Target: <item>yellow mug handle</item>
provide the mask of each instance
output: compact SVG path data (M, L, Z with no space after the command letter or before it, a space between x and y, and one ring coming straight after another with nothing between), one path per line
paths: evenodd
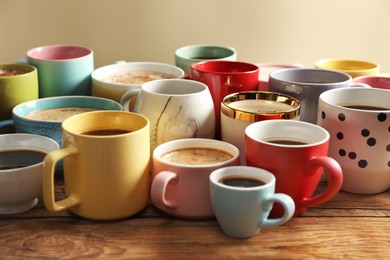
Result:
M43 175L43 198L45 206L49 211L56 212L61 211L74 206L80 204L80 198L75 194L71 194L66 198L62 200L55 202L54 185L54 179L55 169L57 162L66 157L75 154L78 152L77 148L73 146L68 147L53 151L47 154L44 160Z

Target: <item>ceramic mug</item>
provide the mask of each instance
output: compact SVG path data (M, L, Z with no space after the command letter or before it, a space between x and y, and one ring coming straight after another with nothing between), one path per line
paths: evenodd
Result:
M343 72L349 74L353 78L361 76L373 76L378 75L380 71L380 67L377 63L369 61L362 60L344 59L338 59L331 58L327 59L317 60L314 64L316 68L323 69L333 70Z
M281 225L288 221L293 216L295 209L295 204L291 197L282 193L275 193L275 186L276 180L274 175L266 170L254 167L244 166L231 166L218 169L214 171L210 174L210 196L213 210L217 220L224 233L235 238L247 238L258 234L262 228L272 227ZM283 216L277 218L269 218L270 212L275 202L284 208Z
M39 88L39 97L41 98L57 96L74 95L91 95L91 74L94 68L94 62L93 51L86 47L70 45L47 45L30 49L27 53L27 63L38 68Z
M190 45L178 48L175 52L175 65L180 68L184 70L185 73L190 73L192 64L198 62L208 60L225 60L236 61L237 57L237 54L235 49L231 47L203 44L198 45Z
M319 205L333 198L339 192L343 179L343 173L341 168L336 160L328 156L328 151L330 135L324 128L310 123L293 120L281 120L277 119L257 122L248 126L245 131L245 151L248 166L252 166L265 169L273 173L276 178L276 193L284 193L292 197L296 205L295 216L302 215L308 207ZM319 194L313 195L317 187L322 176L324 171L327 177L327 188ZM277 204L272 212L275 216L281 215L281 209Z
M211 172L222 167L229 166L239 165L239 150L234 146L228 143L212 139L192 138L190 139L183 139L167 142L158 146L153 153L153 160L152 169L153 179L151 189L151 201L157 207L167 213L178 217L187 218L207 218L215 216L211 204L209 190L209 176Z
M281 69L292 68L303 68L304 66L303 64L295 63L256 63L256 64L259 68L259 86L258 90L263 91L268 91L269 89L269 76L271 73Z
M33 66L21 64L4 64L0 66L0 120L6 120L12 118L12 109L17 105L26 101L36 99L38 98L39 89L38 86L38 76L37 69Z
M119 102L124 93L131 89L139 89L143 83L156 79L171 78L183 78L185 74L183 70L175 66L169 64L153 62L118 62L115 64L107 65L96 69L91 73L92 81L92 87L93 95L98 97L107 98Z
M150 167L149 120L142 115L121 111L96 111L76 115L65 120L62 125L63 133L63 148L47 154L44 161L43 194L45 206L49 211L56 212L67 209L77 215L88 219L106 221L126 218L137 213L147 206L149 198L149 173ZM54 171L56 163L63 159L64 169L64 181L67 194L65 199L56 201L54 195Z
M205 83L209 89L214 103L216 123L215 127L216 139L221 139L221 118L220 120L221 103L224 97L229 94L245 91L256 91L258 88L258 83L259 69L256 65L249 63L234 61L225 61L206 61L195 63L191 66L191 72L190 79Z
M24 102L14 107L12 111L12 119L8 120L0 121L0 129L7 127L13 127L16 133L30 133L49 137L53 139L62 146L62 134L61 125L64 119L78 113L95 110L123 110L122 106L118 103L109 99L87 96L60 96L58 97L51 97L32 100Z
M42 181L43 161L46 154L59 149L59 145L53 140L49 138L32 134L22 134L14 133L0 135L0 214L17 214L29 210L35 206L42 194Z
M363 194L372 194L382 192L390 188L390 145L389 138L390 106L389 102L390 98L390 91L381 89L352 88L350 89L329 90L320 95L318 114L318 124L328 130L331 138L330 142L329 155L337 160L343 169L344 179L342 190L354 193Z
M300 120L315 124L317 120L318 99L320 94L325 91L336 88L355 87L369 87L368 85L360 83L353 83L351 76L345 73L336 71L319 69L303 68L293 68L289 69L285 69L276 71L270 74L269 83L270 87L270 91L283 93L296 98L300 101L301 109Z
M177 139L188 138L213 138L215 133L215 118L213 102L209 91L206 85L200 82L182 79L163 79L144 83L140 89L134 89L130 90L124 94L120 102L127 109L126 103L133 97L137 97L134 107L129 110L144 115L151 121L151 152L159 145L165 142Z
M376 88L390 90L390 77L388 76L381 76L377 75L379 76L363 76L354 78L353 81L355 83L361 83L366 84L374 88Z
M247 92L240 92L227 95L223 100L221 104L221 140L232 144L239 148L241 165L246 165L245 150L245 130L248 125L258 121L276 119L290 119L299 120L300 108L299 100L284 94L274 92L258 91L249 91Z

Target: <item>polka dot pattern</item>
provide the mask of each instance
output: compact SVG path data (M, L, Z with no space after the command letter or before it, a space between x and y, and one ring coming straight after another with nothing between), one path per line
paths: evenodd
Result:
M348 151L344 148L340 148L338 152L340 157L345 157L356 163L359 168L366 168L369 164L368 160L364 158L360 158L356 151ZM366 139L366 143L367 147L375 147L377 144L377 138L374 136L372 136L372 131L368 128L364 128L360 130L361 136ZM384 112L379 112L376 117L378 122L384 122L387 120L387 116ZM340 123L347 122L349 121L345 113L340 113L336 116ZM341 141L345 138L345 134L340 131L336 133L336 139ZM325 111L321 111L321 119L324 120L328 117ZM386 152L390 152L390 143L386 147ZM390 132L390 126L387 127L388 132ZM390 169L390 160L387 165Z

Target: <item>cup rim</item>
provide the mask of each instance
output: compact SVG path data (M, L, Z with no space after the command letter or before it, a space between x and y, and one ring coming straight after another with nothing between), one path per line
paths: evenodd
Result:
M351 108L332 103L331 103L327 100L330 95L332 96L336 95L340 95L333 92L352 92L350 91L357 92L355 91L364 92L380 92L384 94L388 93L388 90L384 89L375 88L355 87L352 88L340 88L328 90L320 94L319 99L322 102L328 106L342 110L346 111L363 113L370 114L374 113L376 114L381 112L384 113L390 113L390 106L389 109L377 110L367 110L355 108ZM383 105L374 104L370 104L373 106L378 105L376 106L381 106ZM364 95L369 95L369 93L368 93Z
M0 79L4 80L8 78L12 78L27 77L31 75L31 73L36 73L37 71L36 67L33 66L28 64L20 64L17 63L13 64L0 64L0 70L8 70L7 67L9 67L13 69L15 68L16 69L19 67L26 68L29 70L27 71L26 71L21 74L14 75L10 76L1 76L0 74Z
M202 61L205 59L196 59L188 57L182 55L182 52L188 50L188 49L201 48L215 49L216 48L228 51L230 51L230 54L228 55L222 56L224 57L215 58L215 60L220 59L224 59L235 55L236 51L235 52L235 48L226 46L211 44L195 44L191 45L183 46L175 50L175 56L179 58L184 59L191 61Z
M93 100L100 100L105 102L110 103L118 107L121 110L116 110L114 111L119 111L123 110L123 106L117 102L113 100L105 98L93 96L91 96L73 95L75 96L57 96L41 98L32 100L26 101L15 106L12 110L12 115L17 117L25 121L33 122L48 123L57 123L61 124L61 122L50 120L41 120L26 118L27 113L26 115L22 115L16 111L22 108L20 107L30 106L35 103L48 102L58 100L58 99L67 100L71 99L76 100L80 99L81 100L87 100L85 99ZM51 106L47 109L53 108L70 107L70 106ZM34 111L39 111L37 110L33 110L28 113L30 113ZM86 107L84 106L76 106L79 107ZM42 110L44 109L40 109L38 110Z
M139 87L143 84L130 84L120 83L108 82L101 79L98 75L104 72L113 68L125 68L118 71L109 73L110 75L117 72L132 71L136 71L141 69L126 69L126 67L133 66L158 66L168 68L178 73L173 75L177 76L176 80L177 79L182 78L186 75L185 74L184 70L176 66L170 64L157 62L137 61L133 61L131 62L123 62L106 65L95 69L92 71L91 76L92 81L100 84L98 85L109 85L115 87L129 87L134 86ZM162 72L160 69L156 71ZM145 68L141 70L146 70Z
M328 131L322 127L318 125L311 123L302 121L292 120L276 119L274 120L268 120L260 121L250 124L245 130L245 137L255 142L261 143L267 145L277 147L282 147L292 149L299 149L316 146L323 144L329 141L330 135ZM305 134L298 128L303 126L310 131L316 131L322 133L320 137L317 132L310 137L317 138L322 137L316 141L310 142L306 144L297 145L279 144L268 142L264 140L265 138L260 139L253 136L257 131L253 129L265 128L263 126L272 125L274 129L275 127L274 125L281 127L284 127L288 126L296 128L300 133ZM291 136L273 136L276 138L285 138L290 137L295 139L299 139L297 137ZM298 140L306 141L308 140L303 137ZM289 131L289 134L291 135L292 131Z
M14 133L10 134L6 134L0 135L0 139L15 138L35 138L40 140L40 142L45 142L46 145L45 148L28 148L29 150L40 151L46 153L50 153L48 152L53 151L60 148L59 144L53 139L52 138L36 134L24 133ZM43 160L42 162L37 163L20 168L3 170L0 170L0 174L23 172L26 170L36 166L39 165L43 164ZM27 149L26 146L21 146L23 145L15 146L16 147L3 149L3 147L0 147L0 151L6 150L7 151L14 150ZM51 149L46 149L49 143L52 147L49 148Z
M33 49L28 50L26 56L30 59L49 62L60 62L78 60L93 54L93 50L90 48L83 46L79 45L65 44L55 44L51 45L47 45L31 48ZM58 48L70 48L77 49L82 51L82 53L77 55L74 57L65 58L59 59L55 59L49 58L51 59L46 59L35 56L37 55L32 55L34 54L40 50L47 49L56 49Z
M213 185L226 189L231 190L244 192L258 190L266 189L271 186L275 185L276 179L274 175L269 171L265 169L251 166L238 165L240 166L230 166L224 167L217 169L210 173L209 180ZM236 176L238 175L241 177L249 176L254 177L261 180L265 182L265 184L259 186L253 187L239 187L226 185L220 182L221 179L228 176ZM260 174L262 176L267 175L263 178L259 177Z
M183 79L160 79L156 80L150 81L144 83L141 87L141 91L144 91L150 93L154 95L165 96L183 96L196 95L203 92L208 90L208 88L206 84L202 82L198 81ZM172 88L173 83L174 84L181 85L181 89L185 85L189 86L187 87L193 86L198 89L191 92L185 93L162 93L154 91L152 90L155 90L157 86L156 85L162 86L166 88Z
M178 139L166 142L159 145L155 148L152 155L152 159L160 162L166 165L185 168L199 169L212 168L218 168L224 165L229 164L240 158L240 153L237 147L229 143L222 141L213 139L199 138L186 138L182 139ZM228 160L222 162L211 164L201 164L197 165L181 164L168 161L161 158L161 155L167 152L182 148L190 148L199 147L212 148L219 149L224 151L228 150L218 147L210 146L210 144L221 145L219 146L229 147L229 152L234 156Z
M352 77L348 74L344 72L339 71L331 70L316 68L307 68L303 67L305 68L288 68L275 71L271 73L270 72L269 79L270 81L274 80L284 82L291 84L298 84L301 86L311 86L309 85L317 86L321 86L329 84L335 85L336 84L344 84L352 81ZM285 79L287 78L283 78L278 74L284 74L289 72L293 73L296 71L305 72L307 73L315 71L319 73L324 73L337 75L340 77L344 77L344 80L326 82L324 83L308 82L295 80Z
M259 67L256 65L252 63L245 62L239 61L219 60L204 60L204 61L193 63L191 66L191 70L196 71L198 71L204 73L216 74L221 75L237 75L250 74L254 73L259 72ZM215 63L230 65L234 64L238 66L242 66L248 68L242 71L217 71L215 70L211 71L204 68L204 64L212 64Z
M353 68L347 69L349 68L338 68L334 67L330 68L326 67L329 69L345 72L365 72L378 70L381 66L377 63L370 61L354 59L333 58L325 58L327 59L322 59L315 62L315 67L325 69L325 67L328 63L332 62L333 63L352 63L359 64L363 66L366 66L366 68L353 69Z
M299 100L291 96L281 93L269 91L244 91L230 94L224 97L221 103L221 112L228 117L244 121L255 122L262 120L267 116L272 117L276 115L280 115L280 118L286 119L290 119L298 117L300 112L301 106ZM283 98L280 103L288 104L293 108L286 111L279 112L275 111L276 112L259 113L246 111L242 109L236 108L231 108L230 104L238 101L247 100L269 100L277 102L279 97ZM246 96L253 96L256 95L255 99L247 99ZM257 98L259 96L263 96L266 98Z

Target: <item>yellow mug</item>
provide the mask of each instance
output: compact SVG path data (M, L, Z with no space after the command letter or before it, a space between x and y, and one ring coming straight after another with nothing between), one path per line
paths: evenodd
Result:
M316 61L314 65L316 67L314 68L333 70L346 73L350 75L353 78L361 76L374 76L379 74L380 68L379 64L369 61L360 60L346 59L335 59L331 58L329 59L324 59Z
M95 111L80 114L67 119L62 123L63 148L47 154L44 161L43 188L43 197L46 208L50 211L55 212L67 209L78 216L93 220L106 221L126 218L140 211L146 207L149 199L150 157L150 123L147 118L139 114L121 111ZM54 176L55 166L62 158L64 166L64 179L67 198L56 202L54 191Z
M21 103L38 98L38 76L37 69L33 66L22 64L1 64L0 67L0 120L12 119L12 111L13 107Z

